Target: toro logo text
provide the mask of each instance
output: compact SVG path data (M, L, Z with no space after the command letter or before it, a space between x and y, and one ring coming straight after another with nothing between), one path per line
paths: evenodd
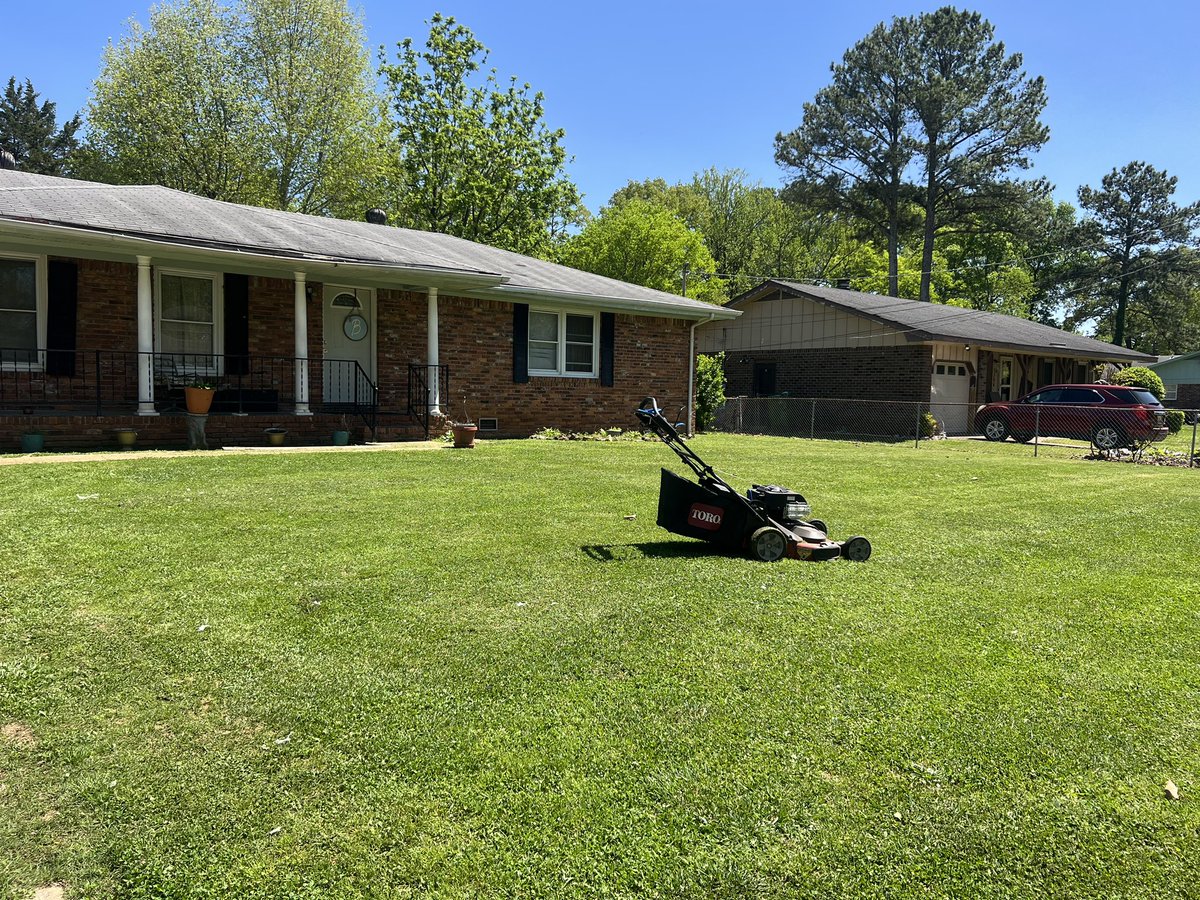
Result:
M719 507L697 503L691 506L688 516L688 524L704 530L715 531L721 527L724 511Z

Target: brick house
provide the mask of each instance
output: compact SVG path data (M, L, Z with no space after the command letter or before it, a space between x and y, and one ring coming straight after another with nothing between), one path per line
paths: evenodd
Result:
M728 396L768 396L928 403L949 434L967 432L973 406L995 400L1015 399L1045 384L1091 382L1095 367L1103 362L1121 365L1152 363L1154 357L1016 317L970 309L771 279L730 301L728 307L744 311L738 320L707 323L696 331L700 353L724 352Z
M260 443L263 427L285 427L296 441L326 441L337 427L382 439L422 437L445 416L477 420L484 434L525 435L544 426L583 431L630 423L637 401L651 393L665 406L689 406L694 328L700 321L736 318L736 312L440 234L235 205L156 186L114 186L0 170L0 446L12 447L24 430L41 429L50 448L104 445L117 427L137 427L143 443L179 444L186 436L181 387L195 377L215 382L217 390L206 433L217 442Z
M1193 410L1200 409L1200 350L1185 354L1162 358L1148 365L1163 379L1165 390L1164 404L1173 408Z

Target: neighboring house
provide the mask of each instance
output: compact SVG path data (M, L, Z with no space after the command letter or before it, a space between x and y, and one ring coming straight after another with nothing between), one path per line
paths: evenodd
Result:
M1161 358L1147 366L1153 370L1162 378L1165 388L1164 405L1180 409L1200 409L1200 350L1186 354Z
M1014 399L1048 383L1090 382L1097 363L1144 364L1154 357L1008 315L771 279L730 301L728 306L744 312L738 320L709 323L696 330L700 353L724 352L728 396L772 396L887 401L928 402L948 434L970 431L973 406L991 401Z
M347 424L384 438L423 436L430 413L475 420L496 434L525 435L545 426L579 430L631 424L636 403L649 394L671 409L690 403L691 342L698 321L736 318L736 312L439 234L235 205L156 186L114 186L0 170L0 446L9 447L24 429L41 429L52 447L105 444L114 428L136 426L148 442L182 442L187 430L179 399L186 380L206 376L219 386L207 433L219 441L252 442L266 425L287 427L295 439L319 440Z

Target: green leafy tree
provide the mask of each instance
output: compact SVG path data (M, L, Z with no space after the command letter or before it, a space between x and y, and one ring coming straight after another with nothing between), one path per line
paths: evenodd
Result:
M213 198L313 213L361 213L363 202L374 193L371 155L378 147L377 105L360 23L348 10L344 0L243 0L229 8L213 0L178 0L152 8L147 28L133 21L126 36L107 48L89 107L88 175L119 183L157 183Z
M548 256L564 236L566 227L582 220L581 197L564 170L568 161L561 129L552 130L544 123L544 97L512 79L502 87L493 68L476 84L489 52L468 28L447 17L435 13L423 51L409 38L400 43L396 63L382 63L391 113L392 205L396 220L405 226L447 233L526 254Z
M715 271L715 263L701 236L668 210L642 200L632 200L620 206L606 208L563 246L558 258L565 264L586 271L671 293L681 294L684 266L689 270L689 297L715 303L725 302L726 294L720 279L710 277Z
M270 176L270 206L303 212L361 217L368 206L377 205L382 163L379 105L361 20L349 10L345 0L243 0L237 40L248 80L248 92L255 114L255 138Z
M713 354L701 354L696 359L696 429L703 431L711 429L715 423L717 410L726 400L725 390L726 382L724 371L724 352Z
M48 100L38 103L39 96L28 79L22 84L10 77L0 103L0 150L5 150L12 154L21 170L46 175L60 176L68 173L72 156L78 148L76 133L81 125L80 117L76 115L59 127L56 116L56 104Z
M776 161L797 176L791 187L793 196L824 209L853 216L881 238L888 252L887 293L899 296L898 274L901 234L911 216L909 201L913 191L905 177L916 148L909 132L910 115L907 61L911 54L911 21L896 19L890 28L881 24L846 52L840 64L831 65L833 81L804 106L801 125L788 134L779 133L775 140Z
M912 32L905 91L916 125L916 145L923 172L918 200L924 212L921 300L929 300L935 242L938 230L970 219L978 213L1031 196L1045 195L1050 187L1043 182L1024 184L1003 180L1005 173L1030 167L1029 155L1044 144L1050 132L1039 120L1046 103L1043 79L1026 76L1020 54L1007 54L1003 43L994 41L994 27L977 13L947 7L907 20L904 27Z
M1178 179L1141 161L1131 163L1104 176L1100 190L1085 186L1079 189L1080 205L1086 212L1085 232L1092 242L1092 260L1081 274L1081 283L1069 321L1097 320L1100 333L1110 335L1114 345L1134 346L1136 336L1127 331L1131 308L1141 315L1153 314L1157 298L1178 289L1180 279L1192 279L1199 270L1197 255L1191 250L1195 243L1195 232L1200 223L1200 202L1181 207L1172 200Z

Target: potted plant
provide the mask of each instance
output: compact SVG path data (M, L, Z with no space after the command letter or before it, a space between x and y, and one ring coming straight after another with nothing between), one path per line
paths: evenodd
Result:
M341 429L333 431L333 444L336 446L347 446L350 442L351 435L346 415L341 416Z
M123 448L133 448L136 444L138 433L137 429L129 428L119 428L115 430L115 434L118 444Z
M20 441L21 451L27 453L34 453L44 451L44 434L40 431L31 429L24 432L21 436Z
M215 383L203 377L197 376L187 383L184 388L186 406L188 414L197 415L207 415L212 405L215 390Z
M463 398L464 414L464 419L460 422L451 421L451 428L453 436L453 447L463 449L469 449L475 446L475 438L478 428L476 424L472 422L467 409L465 394Z
M286 429L275 427L271 427L264 430L269 446L282 446L284 443L284 439L287 433Z

